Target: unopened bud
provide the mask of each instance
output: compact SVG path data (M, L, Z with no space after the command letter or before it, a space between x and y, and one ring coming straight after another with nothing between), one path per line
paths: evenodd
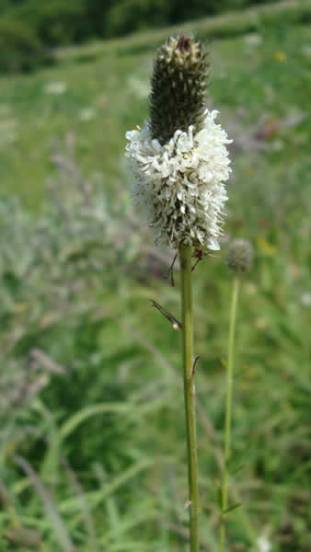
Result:
M182 35L178 37L170 37L164 45L159 48L155 59L152 79L151 106L151 129L152 137L157 139L162 145L168 142L174 135L176 130L188 132L189 126L193 125L195 133L203 127L206 105L206 91L208 67L207 56L201 44L186 36Z
M242 273L250 271L253 261L253 248L251 244L248 240L244 239L233 239L230 245L227 256L227 264L231 270Z

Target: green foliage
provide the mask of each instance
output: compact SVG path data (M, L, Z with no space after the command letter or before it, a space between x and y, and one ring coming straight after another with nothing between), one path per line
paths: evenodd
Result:
M257 4L266 4L266 0L226 0L222 2L215 0L194 0L194 2L157 0L107 0L103 2L99 0L51 0L47 1L35 0L0 0L0 23L3 18L24 26L24 31L20 30L21 35L27 33L32 35L32 40L39 38L43 45L48 48L65 45L97 37L113 37L131 33L136 30L151 29L169 24L176 25L183 24L184 20L198 18L203 16L208 18L207 22L211 29L216 28L218 36L226 36L257 28L261 20L261 16L256 9ZM267 6L264 17L268 20L281 19L284 23L284 18L310 20L310 6L308 0L294 0L290 3L280 3L280 14L277 9L280 2L276 1ZM209 16L228 12L229 20L225 19L218 22ZM37 62L35 54L33 64L30 55L28 65L35 65ZM244 14L244 8L255 7L250 13Z
M208 15L213 15L230 10L240 9L251 5L257 2L246 0L223 0L221 3L217 0L208 0L207 2L203 0L194 0L190 2L186 0L173 0L170 4L171 13L170 14L171 21L180 21L186 19L190 19L207 16Z
M29 70L43 62L45 56L43 47L38 37L28 26L21 22L13 19L6 19L2 18L0 21L0 47L1 51L0 66L0 71L7 71L12 72Z
M105 34L108 36L123 35L127 33L151 27L163 25L169 21L169 3L165 0L121 0L114 3L108 11L105 17Z
M69 0L65 2L61 0L49 0L49 2L39 2L36 0L28 0L27 2L23 2L10 12L11 16L17 20L23 21L23 23L36 32L44 44L48 46L55 45L68 44L82 39L89 34L91 30L85 18L85 12L83 0Z

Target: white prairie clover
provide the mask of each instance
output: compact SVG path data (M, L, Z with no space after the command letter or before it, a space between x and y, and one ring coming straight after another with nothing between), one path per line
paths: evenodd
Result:
M151 119L145 122L143 128L128 132L126 136L128 141L125 152L130 160L135 179L135 194L139 203L145 208L147 219L155 231L157 242L162 242L174 248L178 248L180 244L191 245L197 251L218 250L227 192L225 184L231 173L228 151L226 145L231 142L222 127L215 121L218 111L207 111L205 100L205 91L202 86L206 84L207 65L206 57L200 44L185 37L178 38L171 38L159 51L155 61L151 99Z
M148 222L155 230L156 238L179 251L182 309L182 348L188 472L188 498L190 535L189 542L191 552L199 552L200 546L199 523L200 509L199 501L195 393L195 366L193 350L192 262L193 252L199 257L209 249L218 250L225 203L227 199L225 184L230 174L230 164L226 145L230 142L225 132L216 121L217 111L208 112L205 99L208 65L206 55L200 43L184 36L175 38L171 38L159 49L155 60L152 81L150 118L142 127L127 133L126 153L131 162L136 182L136 198L145 207Z

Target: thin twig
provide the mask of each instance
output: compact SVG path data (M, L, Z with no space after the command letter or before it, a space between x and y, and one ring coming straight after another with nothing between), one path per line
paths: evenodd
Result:
M219 548L220 552L225 552L226 546L226 529L225 516L228 511L229 483L229 476L231 457L231 443L232 439L231 435L232 423L233 381L234 369L235 332L236 328L237 309L240 281L236 276L233 282L231 305L230 312L228 347L227 370L226 399L225 425L224 446L224 458L223 473L221 495L221 514L220 539Z
M72 552L76 551L66 526L65 526L64 522L59 513L51 494L35 471L25 458L17 455L13 457L14 461L30 479L42 502L47 515L55 531L55 536L61 549L65 552Z
M182 323L178 320L175 317L175 316L157 302L151 298L151 302L154 307L170 322L174 330L178 330L182 329Z
M174 267L177 257L177 252L174 256L174 257L169 269L169 273L171 282L171 286L173 287L175 286L174 275Z

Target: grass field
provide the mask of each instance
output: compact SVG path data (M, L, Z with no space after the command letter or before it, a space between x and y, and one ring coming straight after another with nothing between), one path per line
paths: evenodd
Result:
M151 235L138 223L129 198L129 180L123 158L124 132L142 122L147 114L152 54L149 44L126 39L87 55L63 56L58 64L30 75L0 77L1 279L2 326L0 337L3 354L1 427L0 550L58 551L159 552L186 550L186 478L183 410L178 335L150 305L151 297L178 315L179 294L166 277L172 254L153 248ZM254 269L244 283L239 312L237 379L235 384L234 461L231 502L242 504L229 515L230 552L261 550L259 538L269 540L272 552L308 552L311 548L310 517L310 330L311 316L310 253L311 207L310 168L311 26L278 24L262 25L256 32L210 41L211 66L208 104L221 110L221 120L232 138L233 173L226 236L242 236L252 240L256 256ZM222 447L226 345L231 278L221 254L203 261L195 271L196 351L201 358L198 370L199 438L203 523L203 550L216 551L219 516L218 493ZM76 159L67 164L63 144L69 134L76 139ZM84 179L94 181L94 197L89 195L90 209L85 212ZM47 201L49 180L60 184L52 207ZM82 197L67 189L68 180L83 184ZM18 195L22 205L5 197ZM103 225L96 220L106 213Z

